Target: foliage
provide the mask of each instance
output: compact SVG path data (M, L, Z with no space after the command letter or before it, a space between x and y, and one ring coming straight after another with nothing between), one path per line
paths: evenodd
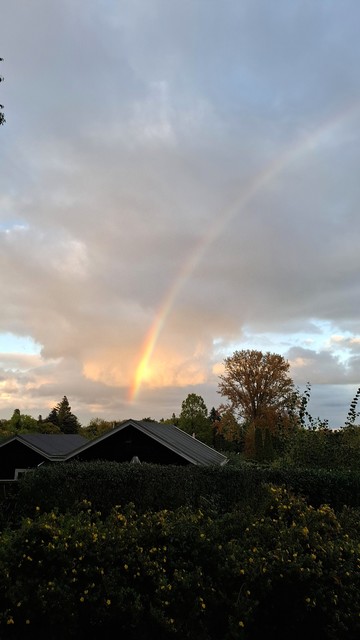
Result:
M299 417L300 425L309 429L315 430L316 429L328 429L329 420L325 419L322 419L318 417L315 420L308 411L307 409L311 394L311 385L308 381L306 384L305 391L299 395Z
M197 508L205 503L210 504L223 511L248 504L252 499L261 504L263 493L262 483L265 478L263 469L247 465L239 467L228 465L222 466L189 466L121 463L100 461L86 462L70 461L65 463L45 465L22 476L18 483L16 517L34 514L35 505L46 511L56 508L63 512L77 508L78 503L85 498L91 501L95 508L107 514L115 504L124 504L134 503L137 510L141 511L176 508L185 505Z
M105 433L110 430L114 427L114 421L107 421L100 418L92 418L88 426L82 428L80 434L90 439L92 439L104 434Z
M2 437L9 437L18 434L41 432L46 432L41 430L41 426L38 420L29 415L20 413L22 412L18 408L14 410L14 412L9 420L0 420L0 433Z
M227 405L221 404L216 411L213 407L211 421L214 434L213 443L215 448L227 451L231 450L238 451L243 448L244 432L243 425L240 425L237 420L232 409Z
M202 397L194 393L190 393L182 403L182 407L180 412L178 425L180 429L190 434L195 434L196 438L209 445L212 445L212 431L208 415L208 411L205 403Z
M326 502L338 512L345 506L360 508L360 471L281 467L277 468L242 461L240 456L235 454L224 467L208 467L141 464L121 463L97 461L93 462L70 462L43 466L22 476L16 485L16 500L11 499L10 504L5 500L1 508L0 521L16 524L21 517L32 516L37 505L45 512L55 508L61 512L77 510L78 504L85 498L91 501L94 507L107 515L114 505L134 503L138 513L150 510L173 509L186 505L195 509L209 504L220 512L226 512L235 509L247 509L249 504L261 505L264 499L264 485L268 483L286 487L298 495L304 496L309 504L316 507Z
M225 373L220 376L219 393L229 399L231 408L244 420L249 424L261 427L275 428L279 418L293 401L294 393L294 387L293 382L288 373L290 365L281 355L268 353L264 354L260 351L254 350L241 350L224 359Z
M348 515L349 529L345 529L331 508L325 504L316 510L282 488L269 486L261 512L246 513L236 510L222 514L213 509L174 509L138 513L133 505L114 507L106 518L84 499L77 513L58 514L54 509L45 514L38 508L33 517L26 517L15 531L5 530L0 536L0 635L3 640L31 638L94 638L111 635L114 627L119 635L134 640L182 638L186 640L229 640L233 639L254 640L265 637L299 640L309 635L326 640L350 640L359 636L360 578L359 566L360 546L356 514Z
M266 461L270 461L274 459L275 455L275 453L273 443L273 437L270 431L270 429L265 429L263 445L263 460Z
M359 387L350 405L347 417L345 424L345 426L350 427L354 426L356 419L360 416L360 412L358 411L357 410L357 406L360 396L360 389Z
M77 417L71 412L71 408L69 404L68 400L65 395L62 400L53 408L46 419L46 422L50 422L59 428L62 433L70 434L74 434L79 433L81 426L79 422Z
M47 434L60 434L61 432L59 426L56 425L51 422L39 420L37 426L36 432L38 433Z
M20 409L15 409L13 414L9 422L9 427L14 433L19 432L34 432L38 431L38 423L36 419L29 415L25 414L21 414Z
M300 429L293 433L287 444L287 448L280 463L299 468L340 469L350 469L359 470L360 466L360 427L356 426L349 426L337 430L333 430L326 428Z
M178 418L174 412L173 411L171 418L165 418L167 419L162 418L160 419L160 423L169 424L173 424L174 426L178 426L179 424L179 416Z
M263 430L256 426L254 428L254 436L255 450L254 455L255 453L255 459L260 462L262 462L264 458L264 453L263 438L262 431Z

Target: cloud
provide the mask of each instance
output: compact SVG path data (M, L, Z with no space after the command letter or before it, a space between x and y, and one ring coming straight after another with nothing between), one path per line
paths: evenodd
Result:
M30 4L21 0L2 9L3 36L1 102L5 104L7 124L0 130L3 164L0 180L0 265L2 274L0 332L31 337L41 348L40 360L32 361L27 371L2 369L4 388L0 412L6 417L14 404L27 412L43 413L66 393L85 423L93 413L115 419L134 411L160 418L177 411L187 393L198 389L210 405L218 403L217 376L223 358L235 349L256 347L289 355L294 379L325 385L357 383L360 371L358 358L359 236L360 87L358 77L360 50L356 28L359 7L354 0L346 5L282 1L270 6L265 0L187 3L158 0L100 4L91 0L83 7L68 0L56 6L43 0ZM135 402L130 406L128 400L152 328L157 337Z

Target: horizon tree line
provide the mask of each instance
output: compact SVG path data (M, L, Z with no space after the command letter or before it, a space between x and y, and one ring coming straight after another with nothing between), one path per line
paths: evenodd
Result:
M268 352L264 353L257 350L241 350L224 359L224 373L219 376L219 393L225 401L209 411L202 396L195 393L189 393L182 403L179 415L173 413L171 418L160 418L161 423L171 423L215 449L244 454L247 458L260 461L273 459L284 454L292 435L300 431L329 431L327 420L313 419L308 410L311 387L308 382L304 393L300 393L289 374L290 365L282 356ZM0 435L4 437L18 433L34 432L60 434L81 433L87 437L94 438L112 428L122 420L108 421L98 417L91 419L87 426L82 426L76 415L72 412L67 396L63 396L62 400L53 407L45 419L40 415L37 420L16 408L10 420L0 420ZM349 428L354 427L360 412L356 410L360 394L360 388L351 404L344 427ZM157 422L148 416L142 419Z

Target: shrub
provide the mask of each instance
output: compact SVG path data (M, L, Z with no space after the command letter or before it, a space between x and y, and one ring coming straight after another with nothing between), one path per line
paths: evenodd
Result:
M3 640L31 638L97 638L110 633L113 627L130 640L169 639L229 640L235 638L250 640L271 636L296 640L310 634L324 640L351 640L359 637L360 581L360 550L358 530L352 524L347 532L333 511L327 504L316 509L284 489L272 486L266 489L262 513L252 516L236 510L226 513L184 507L174 510L138 513L133 505L113 508L106 517L85 500L78 513L61 514L54 511L42 513L38 507L33 518L25 518L17 530L5 530L0 537L0 636Z
M17 507L18 514L23 516L32 515L37 505L44 512L55 508L63 512L77 508L77 504L85 499L90 500L95 510L101 510L103 514L109 514L114 505L133 503L138 512L165 509L175 509L184 505L196 508L205 504L225 512L237 505L261 502L263 473L261 469L248 465L240 468L228 467L166 466L151 464L137 464L96 461L94 462L73 462L44 466L23 476L18 484Z
M24 475L18 483L17 494L11 496L10 504L5 501L2 506L3 520L14 521L21 516L34 515L36 505L43 511L56 509L62 512L77 510L77 506L83 499L90 500L95 510L101 510L104 515L108 515L114 505L133 503L138 512L166 509L175 509L185 505L195 508L213 508L222 513L238 508L258 510L264 499L264 483L270 483L285 487L306 498L315 508L326 502L338 512L343 506L360 507L360 472L345 470L274 468L247 463L238 466L212 467L190 467L121 463L96 461L92 462L74 462L43 466Z

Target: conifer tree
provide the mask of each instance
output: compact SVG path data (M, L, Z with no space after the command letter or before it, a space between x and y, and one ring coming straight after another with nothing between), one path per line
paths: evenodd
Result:
M77 417L71 412L71 408L68 400L65 395L62 400L52 409L46 421L58 426L61 432L67 434L74 434L79 433L81 426L79 422Z

